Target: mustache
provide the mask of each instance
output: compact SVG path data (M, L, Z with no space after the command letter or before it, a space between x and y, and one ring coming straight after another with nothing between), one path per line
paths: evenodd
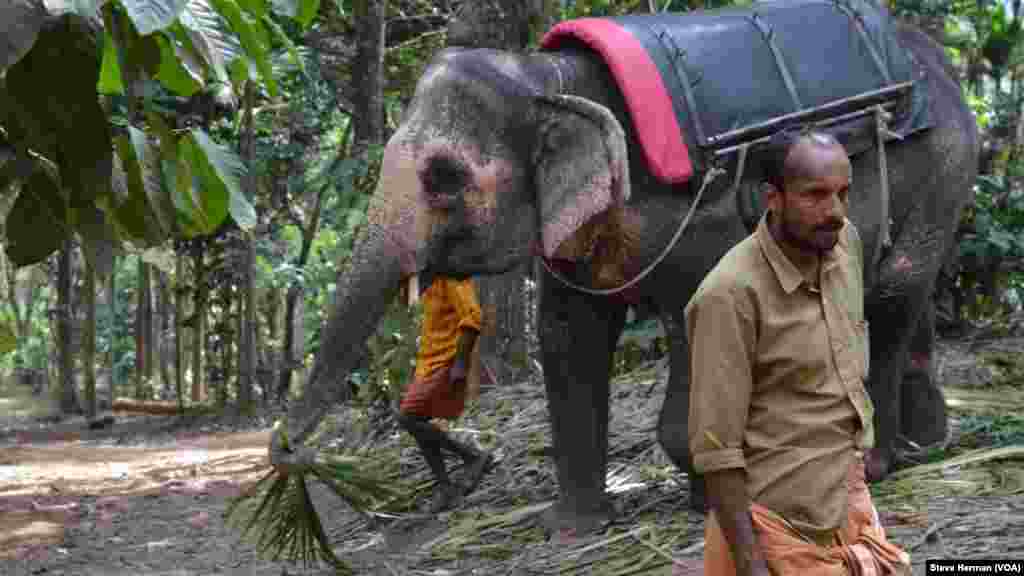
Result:
M844 222L840 221L833 221L821 225L816 228L818 231L827 232L837 232L841 230L844 226Z

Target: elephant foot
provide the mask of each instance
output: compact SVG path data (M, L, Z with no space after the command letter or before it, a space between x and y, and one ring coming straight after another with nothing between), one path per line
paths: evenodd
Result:
M571 543L576 539L602 531L612 522L615 516L615 511L609 502L605 500L596 507L585 512L572 509L564 503L558 503L544 512L542 521L550 538L555 538L561 543Z
M872 448L864 456L866 483L872 483L881 481L885 479L891 471L892 466L891 457L878 448Z

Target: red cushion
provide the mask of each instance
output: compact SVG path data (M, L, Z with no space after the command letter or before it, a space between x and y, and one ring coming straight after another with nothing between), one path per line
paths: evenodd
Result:
M643 46L632 34L611 20L599 18L580 18L559 23L548 32L540 42L543 49L556 50L566 38L579 40L602 55L623 95L648 166L654 176L666 183L680 183L688 181L692 175L693 169L681 128L678 124L669 93L662 81L660 73Z

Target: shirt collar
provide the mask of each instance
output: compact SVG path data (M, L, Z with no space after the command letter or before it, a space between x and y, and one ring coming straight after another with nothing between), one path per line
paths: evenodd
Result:
M784 291L789 294L806 281L805 275L785 254L768 229L767 219L770 211L766 209L759 222L755 234L763 255L769 263L781 285ZM841 259L847 255L847 229L850 224L849 219L844 219L844 226L839 235L839 239L834 249L825 255L822 261L822 275L827 273L838 265Z

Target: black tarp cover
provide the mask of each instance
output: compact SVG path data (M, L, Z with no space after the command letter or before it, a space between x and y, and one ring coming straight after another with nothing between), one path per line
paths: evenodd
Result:
M888 17L871 2L860 0L777 0L741 7L686 13L630 15L608 18L640 42L659 73L671 101L682 137L694 158L697 171L704 170L697 150L708 147L710 137L785 115L903 82L917 80L908 102L903 102L890 128L902 136L930 127L925 86L907 51L901 48L894 37ZM545 46L558 48L573 39L594 49L596 35L576 33L589 18L560 24L544 39ZM790 93L769 41L769 36L790 76L800 105ZM615 47L603 46L601 51L607 59ZM621 87L627 85L630 78L616 77ZM683 83L690 84L689 102ZM858 30L858 20L865 33ZM632 109L633 116L642 112Z

